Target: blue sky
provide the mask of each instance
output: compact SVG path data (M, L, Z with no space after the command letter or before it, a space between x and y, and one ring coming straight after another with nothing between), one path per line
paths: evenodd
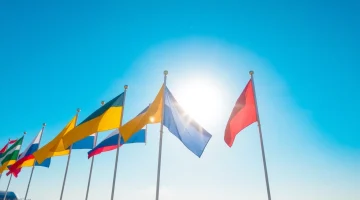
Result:
M355 1L280 1L276 2L260 1L245 2L239 1L153 1L149 2L135 1L64 1L1 1L0 7L0 80L2 97L0 103L2 132L0 139L5 143L9 137L20 137L25 129L28 133L24 141L26 146L39 131L43 122L47 123L42 142L50 141L75 114L76 108L80 107L82 111L79 118L83 119L99 106L101 100L108 100L122 92L124 83L129 85L124 116L125 121L139 113L156 95L163 81L162 70L169 69L168 86L174 95L188 112L214 136L200 160L166 130L164 138L161 186L161 199L207 199L211 200L266 199L266 193L257 126L253 125L239 134L232 149L228 148L222 139L225 126L234 104L249 78L248 71L254 70L259 110L263 128L271 191L273 199L284 200L336 200L340 199L355 200L360 198L360 137L357 129L360 97L358 90L359 63L359 3ZM159 125L150 125L147 145L137 144L125 146L120 151L116 196L121 199L146 200L154 199L155 193ZM59 197L67 157L54 158L50 169L36 168L29 194L29 198L41 200ZM77 151L72 156L64 199L84 199L90 162L85 151ZM109 152L96 157L90 196L90 200L110 198L115 152ZM10 189L24 197L31 169L27 169L11 183ZM8 178L0 178L0 190L5 190ZM107 133L100 133L100 139L106 137Z

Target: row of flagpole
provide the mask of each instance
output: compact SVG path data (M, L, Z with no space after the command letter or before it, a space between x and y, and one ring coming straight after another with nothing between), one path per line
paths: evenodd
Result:
M270 188L267 169L265 153L263 141L261 125L259 115L254 82L253 71L249 72L251 79L252 86L252 91L254 95L255 106L256 112L256 120L258 124L258 132L259 132L262 157L266 184L268 200L271 200ZM162 96L163 96L161 117L160 130L159 144L158 155L157 176L156 187L156 199L154 200L159 200L160 179L161 175L162 146L163 140L163 128L164 122L165 102L165 88L164 90ZM115 185L116 181L117 169L119 153L119 149L121 142L121 138L119 135L116 151L115 163L114 170L112 188L111 196L111 200L114 200ZM60 196L60 200L62 200L70 161L72 149L72 145L71 144L69 151L61 192ZM86 193L85 200L88 200L88 196L92 174L93 165L94 161L94 156L92 156L88 181ZM25 200L27 198L33 174L35 166L36 161L34 161L31 172L27 188L25 195ZM125 106L126 92L129 86L125 85L124 88L124 97L123 108L121 112L120 125L122 127L122 121ZM12 175L11 173L5 194L4 200L6 200L7 193L12 179ZM164 70L164 82L163 84L166 89L166 84L168 71ZM77 122L78 116L81 109L77 109L75 125ZM97 142L98 133L95 133L94 148ZM44 122L42 129L43 134L46 124ZM104 106L104 100L100 103ZM41 133L39 145L42 137ZM0 180L2 175L0 174ZM24 132L25 137L26 132ZM21 143L20 150L22 146Z

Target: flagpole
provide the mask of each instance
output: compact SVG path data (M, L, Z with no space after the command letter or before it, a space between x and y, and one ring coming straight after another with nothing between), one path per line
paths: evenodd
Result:
M63 181L62 188L60 196L60 200L62 200L64 189L67 176L68 168L71 155L72 149L72 144L69 149L69 154L68 156L67 163L66 167ZM76 115L75 126L76 126L77 121L80 110L78 107Z
M88 198L88 196L90 185L92 174L92 168L93 170L94 157L96 156L92 156L91 164L90 169L88 182L86 194L85 200L89 199ZM95 148L97 143L98 133L96 133L95 136L93 147L94 148ZM105 103L103 100L101 103L102 107Z
M3 200L6 200L7 193L9 188L10 183L12 179L12 175L11 173L9 180L5 194Z
M7 187L3 200L6 200L7 193L12 179L12 175L14 174L11 173ZM22 145L23 141L22 141L19 151L20 152ZM26 134L26 130L24 133L23 140ZM19 158L19 155L18 156Z
M30 176L29 181L25 195L24 200L26 200L28 193L32 178L33 173L34 171L36 160L34 160L34 162L31 172ZM42 139L44 129L46 125L46 123L43 123L43 125L40 138L39 139L39 143L38 145L40 146L41 139Z
M9 140L7 144L6 143L6 148L5 151L7 149L7 145L9 145L11 140L9 137ZM0 176L0 180L1 180L3 172L2 174L1 172Z
M117 147L115 163L114 173L113 178L113 183L112 187L111 200L115 199L114 198L115 185L116 179L117 169L118 159L119 149L121 138L121 133L119 132L118 142ZM125 104L126 93L128 88L128 85L125 85L124 88L124 97L123 108L121 113L120 124L120 128L122 125L122 121L124 112Z
M262 132L260 120L259 115L257 102L255 90L254 77L253 78L254 71L250 71L249 74L250 74L253 87L254 99L255 101L256 113L258 125L258 129L260 137L261 148L262 152L262 157L264 169L266 182L267 190L267 192L268 200L271 200L270 186L269 185L268 175L266 161L265 152L263 142Z
M158 159L157 179L156 192L156 200L159 200L159 195L160 177L161 167L162 149L163 132L164 114L165 106L164 108L165 102L165 97L166 83L168 71L166 69L164 72L164 89L163 93L162 110L162 116L160 130L159 148Z

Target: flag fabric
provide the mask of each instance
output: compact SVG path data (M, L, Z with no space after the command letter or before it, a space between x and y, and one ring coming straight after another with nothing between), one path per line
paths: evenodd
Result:
M49 161L44 159L56 156L61 156L68 155L70 151L69 152L69 148L65 148L63 144L63 137L71 130L75 127L76 121L76 115L57 136L51 141L33 154L38 164L42 166L43 164L44 161L46 166ZM77 142L72 145L72 149L92 149L93 147L94 142L95 138L95 134L93 134Z
M68 149L64 147L63 140L64 135L65 135L71 130L75 127L77 118L75 115L71 120L57 136L52 140L42 147L37 151L33 154L37 162L40 163L44 162L45 159L56 156L61 156L70 154Z
M0 150L0 158L2 154L6 152L5 151L7 150L8 145L14 144L16 141L17 140L9 140L7 144Z
M52 158L49 158L45 159L40 165L34 158L33 161L35 162L35 166L40 166L48 168L50 167L51 159ZM18 168L14 170L10 172L10 171L6 174L7 176L10 175L11 172L17 179L19 173L20 173L22 168ZM7 167L9 168L10 169L12 165L11 165Z
M43 133L43 129L41 129L39 133L37 135L24 151L21 153L19 157L15 163L8 167L9 168L9 172L6 174L8 175L12 173L16 178L17 176L20 171L21 170L17 170L20 169L24 167L30 167L34 166L35 162L35 160L33 154L35 152L38 150L40 141ZM42 163L42 165L38 165L38 166L49 167L50 165L50 161Z
M124 101L124 93L121 94L114 98L98 109L90 115L83 121L63 137L63 142L65 147L67 148L76 142L81 140L94 133L105 131L121 127L120 126L120 122Z
M245 88L236 102L229 119L226 128L225 132L224 139L227 145L230 147L232 146L234 141L237 134L248 126L257 121L255 98L252 80L250 80L247 84Z
M166 86L165 95L165 101L164 122L164 126L167 127L170 132L174 135L192 152L200 158L205 148L210 140L212 135L208 132L190 117L180 106L168 88Z
M94 147L95 137L95 133L81 140L76 142L71 146L72 150L77 149L92 149Z
M0 160L1 167L0 168L0 173L4 173L2 172L5 171L9 165L11 165L16 162L16 161L18 157L19 153L23 140L24 135L12 145L1 155Z
M192 152L200 158L212 135L209 133L186 114L177 102L167 87L162 86L158 94L152 104L145 109L142 113L131 120L119 129L123 137L125 142L135 133L142 128L147 124L152 123L157 123L161 122L161 116L163 109L164 96L165 98L164 106L165 104L164 118L164 126L174 135Z
M90 151L88 153L88 158L90 158L101 153L113 150L117 148L118 144L118 140L121 135L119 134L119 130L117 129L110 134L101 142L95 147ZM141 129L140 131L131 136L131 138L125 143L122 137L121 136L120 142L120 146L125 145L123 144L138 143L145 143L146 131L145 129Z
M158 123L161 122L163 95L164 90L164 86L162 86L154 101L147 107L138 115L134 118L119 128L121 134L125 142L127 142L131 136L140 130L148 124Z

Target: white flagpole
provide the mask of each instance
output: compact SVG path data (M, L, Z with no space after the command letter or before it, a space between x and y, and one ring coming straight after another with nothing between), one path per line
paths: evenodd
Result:
M119 136L118 141L116 154L115 165L113 179L112 191L111 196L111 200L115 199L114 198L114 195L116 179L117 169L118 159L119 149L121 138L121 134L119 131ZM123 112L124 114L125 102L126 94L128 87L128 85L125 85L124 88L124 98L123 107L121 115L120 123L120 127L122 126Z
M252 71L250 71L249 74L250 74L253 87L254 98L255 102L256 112L257 117L258 127L260 138L261 147L262 153L262 157L264 169L266 182L267 190L267 192L268 200L271 200L270 186L269 185L268 175L266 161L265 152L263 143L262 132L260 120L259 115L257 102L255 90L254 78L253 76L254 72Z
M33 173L34 171L36 160L34 160L34 162L31 172L30 176L29 181L25 195L24 200L28 199L27 198L28 193L32 178ZM43 125L40 138L39 141L39 145L40 147L40 143L43 135L44 129L46 125L46 123L43 123Z
M63 196L64 189L67 176L68 168L71 155L72 149L72 144L69 149L69 153L66 167L63 181L62 188L60 196L60 200L62 200ZM80 110L78 107L77 111L75 123L75 127L77 122L77 121Z
M7 187L3 200L6 200L7 193L12 179L12 173L11 173ZM19 157L21 148L22 148L22 145L24 141L24 138L26 134L26 132L24 132L23 140L20 146L19 153L18 157Z
M92 174L92 168L93 170L94 157L96 156L92 156L91 164L90 169L88 182L86 194L85 200L89 199L88 198L88 196L90 185ZM93 148L95 148L97 143L98 133L96 133L95 136L94 141ZM105 102L103 100L101 103L102 107L103 106Z
M168 71L166 69L164 72L164 86L162 106L162 117L160 129L159 149L158 158L158 162L157 177L156 194L156 200L159 200L159 196L160 178L161 167L162 149L163 131L164 116L165 104L165 97L166 83Z

